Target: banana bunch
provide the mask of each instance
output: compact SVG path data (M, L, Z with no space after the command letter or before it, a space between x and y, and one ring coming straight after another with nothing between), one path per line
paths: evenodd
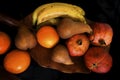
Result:
M63 16L64 17L70 17L74 19L78 20L84 23L86 23L85 16L84 18L85 14L85 11L80 7L72 4L59 2L52 2L54 3L50 3L44 4L35 9L35 10L32 15L33 21L33 25L36 24L38 25L39 24L51 19L55 19L55 18Z

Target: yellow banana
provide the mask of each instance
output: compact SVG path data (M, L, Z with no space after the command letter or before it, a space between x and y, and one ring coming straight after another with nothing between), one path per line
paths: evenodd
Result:
M45 3L46 7L57 6L55 5L59 6L62 6L71 7L71 8L76 10L80 12L81 15L85 15L85 11L80 7L79 6L67 3L58 2L55 2L46 4Z
M84 17L85 13L83 9L82 8L75 5L69 4L67 3L56 2L52 3L44 4L37 8L33 13L33 23L34 25L37 20L37 25L50 19L62 16L66 16L77 19L85 23L86 23L86 21Z
M32 15L33 20L33 24L35 24L39 13L40 12L45 8L50 5L52 4L44 4L34 10L33 14Z

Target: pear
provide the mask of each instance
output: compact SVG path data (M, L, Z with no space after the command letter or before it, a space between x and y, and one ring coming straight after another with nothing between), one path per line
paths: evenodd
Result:
M54 62L61 63L66 65L70 65L74 64L70 57L67 49L64 45L60 44L56 45L56 46L53 50L52 55L52 59Z
M63 18L57 26L57 31L59 35L62 39L67 39L71 37L76 34L85 33L91 34L92 32L92 28L87 24L83 23L79 21L76 21L70 18Z
M37 42L35 36L32 32L33 31L29 31L31 30L25 26L23 26L19 28L15 38L15 46L19 49L23 50L27 50L32 48L36 46Z

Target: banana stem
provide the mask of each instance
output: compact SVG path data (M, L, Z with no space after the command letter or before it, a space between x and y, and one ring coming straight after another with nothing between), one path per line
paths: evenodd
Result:
M16 20L5 15L1 14L0 15L0 22L1 22L10 26L11 27L15 26L13 27L19 27L19 21Z

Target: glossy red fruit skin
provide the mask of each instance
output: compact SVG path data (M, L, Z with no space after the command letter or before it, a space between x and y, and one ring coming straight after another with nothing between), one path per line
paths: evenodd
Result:
M89 37L92 44L98 46L106 46L110 45L111 41L112 43L113 34L113 30L111 26L109 24L100 22L96 22L92 25L91 26L93 30L93 34L91 35L89 36L91 37Z
M104 49L106 48L100 47L93 47L89 48L84 57L85 64L87 68L94 72L99 73L108 73L106 72L110 71L111 67L112 67L112 63L113 63L112 57L109 53L109 52Z
M79 34L75 35L68 39L67 44L66 42L67 46L70 56L80 56L84 55L87 50L89 47L90 42L89 41L88 37L84 34Z

